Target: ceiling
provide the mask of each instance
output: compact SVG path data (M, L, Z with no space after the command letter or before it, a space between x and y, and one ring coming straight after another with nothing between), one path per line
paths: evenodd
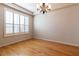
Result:
M36 7L37 3L15 3L20 6L33 12L36 12L37 11ZM52 8L52 10L58 8L64 7L65 6L73 4L71 3L50 3L50 4Z
M36 3L15 3L20 6L33 12L37 11L36 10Z

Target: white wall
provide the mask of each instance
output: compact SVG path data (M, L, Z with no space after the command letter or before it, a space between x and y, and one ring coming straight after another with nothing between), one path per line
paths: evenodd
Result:
M68 7L58 10L53 11L50 13L46 14L42 15L44 14L35 15L34 20L34 38L42 39L46 40L59 42L72 45L79 46L79 5L70 7L66 8Z
M17 42L21 41L32 38L32 24L33 20L32 22L33 16L29 15L29 22L30 20L29 24L30 22L29 29L30 27L30 32L28 34L24 34L16 35L12 36L4 37L4 10L5 6L1 5L0 6L0 47L3 46Z

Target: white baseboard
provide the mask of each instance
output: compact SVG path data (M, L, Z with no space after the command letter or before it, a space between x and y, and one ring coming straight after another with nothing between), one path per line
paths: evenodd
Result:
M43 38L39 38L35 37L35 39L39 39L48 41L55 42L67 45L72 46L79 47L79 45L77 44L70 43L59 41L55 40L51 40Z
M39 38L35 37L35 39L39 39L48 41L55 42L63 44L72 46L79 47L79 45L78 44L74 44L65 42L55 40L51 40L43 38ZM21 40L22 39L19 40L10 42L0 45L0 47L6 46L12 44L25 40L31 39L31 37L27 37L29 38L25 38Z

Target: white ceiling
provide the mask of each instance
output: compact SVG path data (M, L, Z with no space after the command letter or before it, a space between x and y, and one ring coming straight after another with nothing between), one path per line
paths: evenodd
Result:
M33 12L36 12L37 11L36 7L37 3L15 3L20 6ZM63 6L71 5L71 3L50 3L50 4L52 8L52 10L58 8L65 7Z
M34 3L15 3L20 6L33 12L35 12L36 8L36 4Z

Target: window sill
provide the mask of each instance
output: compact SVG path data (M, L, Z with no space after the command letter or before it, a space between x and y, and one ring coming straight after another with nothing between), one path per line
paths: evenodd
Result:
M4 37L9 37L21 35L30 34L27 32L25 33L17 33L9 34L5 34Z

